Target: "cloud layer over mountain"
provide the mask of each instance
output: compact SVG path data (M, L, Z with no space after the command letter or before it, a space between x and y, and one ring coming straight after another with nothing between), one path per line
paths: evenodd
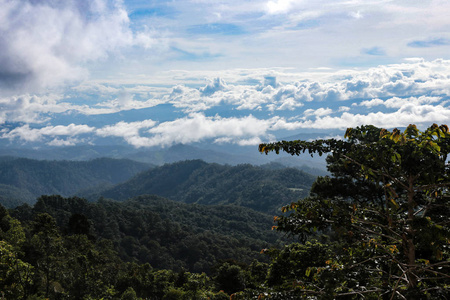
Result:
M404 63L377 67L362 71L344 71L321 73L321 79L311 80L304 79L309 74L277 73L271 72L270 80L259 70L245 70L245 76L241 69L223 75L227 78L214 78L203 86L197 88L184 85L176 85L172 87L154 87L147 85L136 85L123 87L106 84L83 85L66 94L41 97L36 96L17 99L5 98L1 100L3 109L1 115L4 122L23 122L27 124L11 129L3 129L0 136L4 139L30 141L41 140L53 145L73 144L79 141L93 140L97 137L119 137L133 146L167 146L177 143L188 143L209 140L221 143L256 144L264 140L273 139L277 131L290 131L309 128L324 129L339 129L366 124L388 127L404 126L413 123L427 125L433 122L446 123L450 118L449 100L450 76L450 61L442 60L430 61L415 60ZM161 121L159 115L149 118L142 114L129 121L108 122L107 117L130 111L134 112L147 109L156 109L160 107L170 107L169 121ZM101 126L88 122L63 125L47 125L51 115L63 115L66 120L75 120L81 115L103 117L106 123ZM78 105L76 99L88 98L91 94L101 95L95 105ZM178 112L179 118L172 114L172 110Z

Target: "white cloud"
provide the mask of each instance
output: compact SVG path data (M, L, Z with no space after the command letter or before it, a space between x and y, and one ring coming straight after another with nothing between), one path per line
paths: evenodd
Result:
M365 16L360 12L362 11L357 10L359 11L354 12L350 12L349 15L354 18L357 19L361 19Z
M57 94L33 95L25 94L25 95L6 97L0 98L0 124L6 122L42 123L49 120L49 114L60 114L76 108L78 107L67 102L63 102L64 96Z
M74 87L73 86L71 90L76 92L83 93L89 93L94 94L98 96L104 96L112 94L116 94L121 90L118 88L114 87L103 84L101 84L97 82L82 82L81 84Z
M295 1L293 0L277 0L275 1L268 1L266 5L268 13L272 14L285 13L289 11Z
M86 125L82 125L70 124L66 126L61 125L53 126L48 126L40 128L31 128L28 124L15 128L9 131L3 130L1 138L11 139L12 140L16 138L27 142L44 141L46 137L51 137L64 136L73 137L94 132L95 128Z
M210 81L205 87L199 89L203 96L208 96L212 95L218 91L226 90L227 89L227 85L222 78L215 78L215 79Z
M97 135L104 137L109 136L113 136L122 137L127 140L140 136L140 130L150 128L156 125L156 121L150 120L146 120L137 122L130 122L130 123L122 121L117 123L113 125L104 126L96 131Z
M139 32L135 35L133 44L139 46L143 47L145 49L149 49L153 47L159 43L159 42L155 37L156 33L151 31L148 27L145 27L144 31Z
M158 123L154 121L149 119L144 121L134 122L130 122L130 123L122 121L112 125L105 126L99 129L97 129L96 133L98 136L105 137L113 136L122 138L129 144L135 147L139 147L152 146L148 137L142 137L141 135L143 130L153 127Z
M47 145L52 146L61 147L70 146L74 146L78 144L79 143L83 142L83 140L72 138L62 139L56 138L51 141L47 143Z
M435 106L428 105L416 106L405 106L395 112L389 113L380 112L364 114L356 114L345 112L339 116L333 117L329 116L319 117L309 120L289 123L284 120L280 120L271 128L275 130L284 129L293 130L303 128L330 129L344 129L350 127L354 127L369 124L385 128L398 127L404 127L411 123L426 126L432 123L447 123L450 118L450 109L439 105Z
M88 71L82 64L104 58L111 52L118 48L132 43L132 34L128 27L129 21L127 13L118 1L99 0L95 1L84 0L55 2L50 0L38 1L20 0L16 1L0 0L0 7L2 7L2 16L0 28L0 64L3 68L0 72L0 86L3 91L8 90L12 92L16 90L25 91L37 91L86 78Z
M320 108L315 110L313 109L308 109L304 111L304 115L305 117L314 116L319 117L331 114L332 112L333 114L333 110L329 108Z
M366 100L361 102L360 104L361 106L365 106L370 108L376 106L383 105L384 103L384 101L380 99L374 99L370 100Z
M360 102L360 106L365 106L370 108L376 106L383 105L388 108L401 108L407 106L419 106L425 104L429 104L439 102L443 98L439 97L419 96L421 97L413 97L405 98L393 97L388 99L384 101L380 99L374 99Z
M270 136L268 132L273 121L271 120L260 120L250 115L242 118L222 118L218 116L214 117L207 117L199 113L194 113L188 117L161 123L157 125L155 121L147 120L140 122L120 122L114 125L106 126L95 131L97 135L103 137L113 136L122 138L131 145L138 147L169 146L178 143L189 143L203 141L207 139L213 139L217 143L236 143L242 145L254 145L259 143L262 137Z
M317 128L339 128L361 123L386 126L403 122L440 122L447 114L450 91L450 62L448 52L450 2L439 0L424 1L358 0L315 1L273 0L223 1L203 0L167 1L162 5L159 1L83 0L56 1L52 0L0 0L0 120L2 136L25 141L43 141L56 145L82 143L85 135L112 136L124 138L130 144L140 146L212 139L218 142L253 143L279 129L292 130L309 126ZM121 111L126 111L127 121L85 132L70 127L64 136L58 122L92 128L93 124L110 124L109 116L117 122ZM142 121L142 111L135 115L131 110L149 109L152 120ZM214 23L220 32L203 32ZM245 125L250 130L235 133ZM252 127L252 121L260 127L260 132ZM221 131L220 127L228 127L229 133ZM404 63L383 65L387 61ZM186 27L199 29L187 32ZM299 72L295 70L313 70L309 72Z
M260 137L252 137L254 138L246 139L242 139L237 141L236 143L241 146L248 146L257 145L262 143L262 141Z
M202 114L196 113L184 118L162 123L148 131L153 135L149 140L148 146L160 145L161 146L167 146L176 143L190 143L212 138L216 139L221 137L237 139L253 138L256 136L261 136L265 135L270 126L270 121L258 119L252 116L252 115L240 118L223 118L218 116L212 117L207 117Z

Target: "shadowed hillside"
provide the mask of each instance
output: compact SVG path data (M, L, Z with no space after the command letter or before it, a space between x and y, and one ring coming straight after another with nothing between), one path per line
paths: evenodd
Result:
M149 164L141 163L129 160L121 159L122 160L105 158L88 161L42 161L23 158L17 158L5 157L0 160L0 203L8 207L12 207L23 202L33 204L36 200L36 198L44 194L58 194L66 196L70 196L82 190L96 187L97 188L109 186L122 182L132 177L138 173L149 168Z
M187 203L193 203L211 205L222 204L220 205L231 204L247 207L264 212L273 213L285 204L307 196L315 177L294 168L272 168L252 166L247 164L243 165L233 166L210 164L200 160L194 160L169 164L149 170L140 174L126 182L89 197L93 200L101 196L117 200L125 200L131 197L147 194L152 194Z

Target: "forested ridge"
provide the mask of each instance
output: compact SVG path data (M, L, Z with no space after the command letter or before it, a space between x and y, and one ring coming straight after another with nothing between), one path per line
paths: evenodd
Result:
M166 165L150 169L139 174L125 183L120 184L106 190L87 197L91 199L95 199L101 196L117 200L123 200L143 194L154 194L181 202L211 205L222 204L231 204L246 207L263 212L274 214L285 204L307 196L310 188L316 177L295 168L280 167L275 164L264 166L254 166L247 164L231 166L207 163L200 160L190 160Z
M140 172L147 169L152 165L124 159L119 159L101 158L88 161L56 161L36 160L24 158L6 157L0 157L0 203L8 207L14 207L23 202L33 204L39 196L47 194L59 194L65 196L70 196L83 190L110 186L125 181Z

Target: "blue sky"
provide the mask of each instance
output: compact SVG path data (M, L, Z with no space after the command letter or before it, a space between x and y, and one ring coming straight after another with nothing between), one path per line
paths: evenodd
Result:
M334 131L364 124L372 124L383 127L404 127L413 122L423 127L435 123L449 123L450 63L450 2L443 1L273 0L226 1L204 0L162 1L152 0L116 1L100 0L52 1L0 0L0 139L16 144L65 146L89 143L94 144L101 139L118 139L135 147L168 146L178 143L206 142L252 145L305 131Z

